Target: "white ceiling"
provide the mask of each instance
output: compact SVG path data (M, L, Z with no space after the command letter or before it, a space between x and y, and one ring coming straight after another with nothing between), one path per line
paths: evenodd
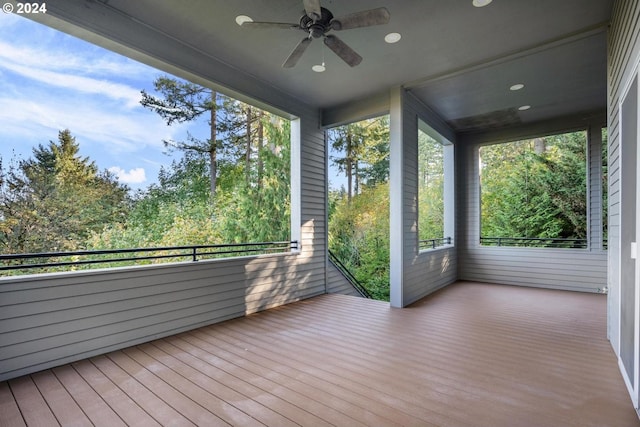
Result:
M321 0L321 4L337 16L385 6L392 17L387 25L333 32L364 58L360 65L351 68L325 47L324 53L327 70L323 73L314 73L310 66L322 62L323 42L314 40L295 68L285 69L280 65L306 33L298 30L245 28L235 23L236 15L247 15L258 21L299 22L303 9L302 0L134 0L102 0L107 9L189 46L233 68L256 77L260 81L314 107L328 109L389 91L393 86L404 86L458 131L531 122L561 116L606 109L606 25L611 13L612 0L495 0L484 8L474 8L469 0ZM395 44L386 44L383 39L388 32L401 32L402 40ZM107 21L103 25L104 35L118 39L117 28L111 31ZM513 83L524 83L525 88L517 92L508 91ZM73 3L97 4L89 0L68 0ZM518 106L531 105L528 111L518 111Z

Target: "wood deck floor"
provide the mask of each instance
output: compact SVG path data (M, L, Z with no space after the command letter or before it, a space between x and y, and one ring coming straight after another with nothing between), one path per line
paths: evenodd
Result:
M391 309L386 303L339 295L325 295L253 315L0 383L0 426L100 425L105 426L259 425L280 426L400 426L640 426L618 369L616 359L606 338L606 297L598 295L460 282L406 309Z

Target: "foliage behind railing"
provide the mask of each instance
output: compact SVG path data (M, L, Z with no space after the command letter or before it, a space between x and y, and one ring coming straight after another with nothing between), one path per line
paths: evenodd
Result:
M238 256L254 255L274 253L284 253L298 249L298 241L282 241L278 242L270 242L227 244L140 248L84 251L35 253L21 254L0 254L0 275L11 275L88 269L97 264L104 264L100 267L152 264L154 261L173 262L189 260L194 262L200 260Z
M587 239L567 238L530 238L508 237L480 237L480 245L491 246L506 246L527 247L550 248L571 248L584 249L588 247Z
M351 284L358 292L362 297L371 299L373 297L366 288L351 272L336 256L331 250L328 250L329 259Z

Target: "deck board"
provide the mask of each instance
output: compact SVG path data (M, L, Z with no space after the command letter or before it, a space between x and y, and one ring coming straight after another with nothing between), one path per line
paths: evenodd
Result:
M591 294L463 282L448 287L405 309L392 309L385 303L342 295L325 295L274 309L0 383L0 425L188 425L431 426L640 426L617 366L617 360L606 338L606 296Z
M59 424L53 413L52 413L45 400L38 390L37 387L30 376L26 376L11 380L9 383L10 388L24 418L24 422L28 425L37 427L41 426L45 427Z
M73 364L73 367L91 387L104 401L123 421L127 425L138 425L146 427L156 427L160 425L154 418L145 411L122 390L118 387L89 360L84 360Z
M56 376L45 371L34 374L32 378L42 396L60 424L65 425L75 425L79 427L88 426L92 426L92 423L82 410L67 391L58 380Z
M13 426L17 427L26 425L19 408L9 387L7 382L2 382L0 385L0 427L6 427Z
M103 399L80 375L71 365L65 365L52 370L54 374L73 398L83 410L94 426L102 427L118 427L126 425L122 419L113 411Z
M92 360L96 367L103 373L126 394L130 399L134 401L150 415L161 425L184 426L195 426L195 424L189 421L186 417L181 414L170 404L162 399L161 395L165 395L170 392L170 386L157 381L153 385L151 379L149 379L148 371L143 367L135 372L128 372L111 359L117 358L119 352L116 351L107 355L94 358Z

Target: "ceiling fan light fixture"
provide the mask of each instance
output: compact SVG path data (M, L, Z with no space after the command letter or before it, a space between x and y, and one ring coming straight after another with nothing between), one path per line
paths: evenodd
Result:
M402 37L400 33L394 32L387 34L384 38L385 42L391 44L398 42L401 38Z
M325 64L324 66L324 62L323 64L317 64L312 66L312 70L315 72L320 73L325 71L326 69Z
M253 19L250 17L246 15L240 15L236 16L235 20L238 25L241 26L246 22L253 22Z
M519 84L513 84L510 88L511 91L517 91L523 89L525 85L521 83L517 83Z
M474 7L483 7L488 5L493 1L491 0L473 0L472 3Z
M523 105L518 108L519 111L525 111L530 109L532 107L529 105Z

